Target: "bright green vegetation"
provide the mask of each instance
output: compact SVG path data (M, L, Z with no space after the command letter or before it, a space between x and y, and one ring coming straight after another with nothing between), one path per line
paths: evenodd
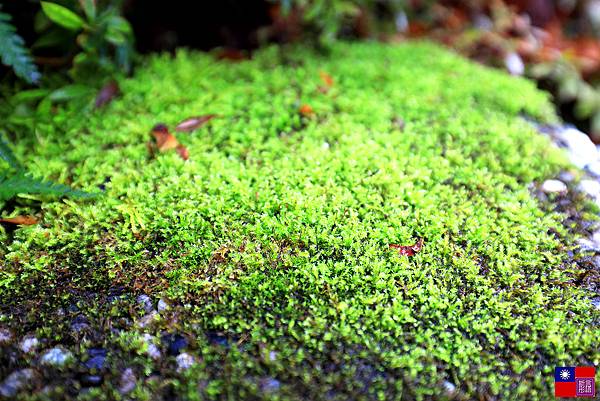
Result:
M542 120L553 119L547 97L528 82L477 66L432 45L416 43L393 46L372 44L337 44L326 58L301 49L285 52L269 47L242 63L216 62L210 55L181 52L176 57L152 56L133 78L120 83L124 95L103 110L83 116L71 105L36 121L35 134L19 138L16 155L37 175L92 193L104 184L104 196L93 201L52 200L41 203L41 224L4 233L0 285L4 325L22 334L36 330L48 347L63 343L78 355L91 346L107 347L111 367L102 386L79 398L116 397L121 370L132 366L139 380L136 397L180 395L214 398L337 399L404 399L443 398L443 381L456 384L459 399L551 399L554 365L599 364L597 318L583 290L574 285L577 267L567 260L568 238L558 215L544 212L527 187L568 168L563 156L519 116L523 113ZM176 134L191 153L185 162L174 152L148 157L149 128L160 121L172 127L186 117L210 113L221 115L196 132ZM178 374L173 355L156 362L146 355L140 334L182 333L190 342L188 352L198 358L197 366ZM143 329L130 322L144 315L134 300L141 293L168 299L173 307ZM81 338L70 331L69 304L87 317L95 333ZM423 251L412 257L400 256L388 244L411 244L424 237ZM320 70L334 77L334 86L323 94ZM313 117L302 117L297 110L304 103L314 108ZM279 389L264 389L267 377L279 380ZM14 213L35 213L35 201L32 206L18 206ZM69 369L51 385L64 385ZM141 380L153 372L162 375L161 380Z

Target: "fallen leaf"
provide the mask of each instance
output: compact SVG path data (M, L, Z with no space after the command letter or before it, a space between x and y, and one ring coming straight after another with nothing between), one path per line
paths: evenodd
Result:
M314 112L311 106L307 104L303 104L299 109L300 114L301 114L304 116L309 116L313 114Z
M229 48L224 48L215 55L218 60L225 60L237 62L249 59L250 57L245 53L237 49Z
M182 121L176 126L175 131L182 132L189 132L194 130L200 127L217 116L216 114L209 114L201 116L193 117L186 119Z
M419 252L422 248L423 244L423 238L419 238L417 242L415 244L406 246L402 245L394 244L390 244L389 247L393 249L396 249L400 255L407 256L412 256Z
M156 124L152 129L152 134L156 142L157 147L159 151L163 152L171 149L175 149L179 145L177 140L169 131L165 124Z
M24 226L34 225L38 223L38 221L35 217L27 215L23 215L25 216L17 216L9 218L4 218L0 219L0 223L10 224L17 225L26 225Z
M179 144L176 148L176 151L180 157L184 160L188 160L189 158L189 152L187 148L183 145Z
M120 89L116 81L110 81L100 90L95 100L95 108L101 108L109 103L120 94Z

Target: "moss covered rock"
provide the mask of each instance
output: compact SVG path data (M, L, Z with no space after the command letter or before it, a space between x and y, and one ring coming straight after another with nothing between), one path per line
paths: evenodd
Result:
M39 371L39 388L50 398L229 399L544 399L552 398L553 366L600 364L597 340L598 311L593 310L584 292L572 283L578 268L567 261L568 246L558 239L567 235L559 215L543 209L529 191L529 184L554 176L568 165L561 154L519 116L553 119L547 96L531 83L483 68L425 42L393 46L377 44L336 44L328 56L316 55L305 49L266 48L246 62L217 62L210 55L188 52L150 57L133 78L120 81L123 96L102 110L83 114L74 106L61 107L36 120L35 134L19 138L17 153L36 174L103 195L92 201L57 200L18 206L14 213L38 213L40 224L2 233L0 288L1 325L15 335L15 343L0 344L0 378L30 366ZM159 122L171 127L187 117L205 114L219 115L196 131L175 135L190 153L186 162L175 151L148 153L149 130ZM36 356L19 351L17 339L32 333L40 339L39 352L60 345L77 357L64 367L38 366ZM401 255L391 244L412 245L421 239L424 245L413 256Z

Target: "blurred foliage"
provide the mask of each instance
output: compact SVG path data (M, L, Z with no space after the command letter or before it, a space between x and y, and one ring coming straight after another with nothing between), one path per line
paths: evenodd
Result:
M133 48L133 34L130 24L121 15L121 0L106 1L86 0L77 1L72 0L60 4L41 1L42 14L36 20L36 29L40 34L39 38L33 45L34 49L49 47L67 47L67 54L73 54L71 76L76 79L85 79L91 75L108 75L122 72L126 73L130 72L132 66Z
M38 11L34 18L34 29L37 37L30 47L34 54L60 54L60 57L38 55L35 60L40 66L69 67L69 79L77 81L92 82L100 76L104 76L130 72L134 55L134 38L130 24L121 14L121 0L63 0L57 3L44 1L40 2ZM11 25L11 17L5 13L0 13L0 52L3 64L12 67L16 75L30 83L37 83L39 76L21 37L17 35L15 27Z
M406 0L272 0L276 6L272 9L273 24L270 28L275 37L284 41L290 41L301 40L305 42L312 43L322 48L326 48L339 38L357 37L362 38L377 38L381 35L397 33L397 19L403 15L403 11L406 7Z
M39 77L39 73L36 66L32 60L28 50L25 46L24 41L16 32L15 28L11 23L11 16L0 11L0 56L2 63L12 68L18 77L30 83L34 83L38 81Z

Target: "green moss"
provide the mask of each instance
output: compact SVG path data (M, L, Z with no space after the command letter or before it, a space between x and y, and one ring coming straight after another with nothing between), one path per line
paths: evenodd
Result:
M36 121L36 134L18 139L17 153L35 174L91 192L104 184L105 196L91 202L51 201L41 204L42 223L4 235L0 292L4 320L20 331L36 330L51 342L79 343L56 309L74 303L93 321L112 321L123 332L112 334L106 324L97 324L98 336L114 357L114 370L108 373L102 392L85 395L93 398L118 396L119 369L133 365L140 377L157 371L162 381L142 380L135 393L141 399L170 394L215 398L343 399L354 398L379 399L443 397L443 381L453 382L466 400L491 394L502 399L550 399L553 366L600 363L593 321L598 318L582 290L570 285L576 267L565 263L565 249L552 232L565 233L558 215L543 211L528 190L528 184L553 176L567 165L562 155L518 116L523 113L544 120L554 119L546 96L529 82L486 69L424 42L391 46L372 44L336 44L327 59L300 48L286 53L269 47L243 63L216 62L210 55L181 51L175 56L151 56L133 79L120 81L124 96L99 112L82 116L70 105ZM176 134L191 153L188 162L169 152L150 159L146 146L150 128L160 121L172 126L191 115L216 113L220 116L192 134ZM173 357L157 362L146 357L135 331L184 333L190 340L190 353L198 357L199 365L184 373L175 373ZM174 307L144 330L125 322L140 316L130 306L139 292L168 297ZM389 250L390 243L411 244L421 237L426 241L421 252L409 259ZM320 70L332 75L335 85L323 94ZM114 288L120 288L124 298L116 304L107 301ZM303 103L312 106L315 116L304 117L297 111ZM281 387L268 392L263 381L276 377Z

